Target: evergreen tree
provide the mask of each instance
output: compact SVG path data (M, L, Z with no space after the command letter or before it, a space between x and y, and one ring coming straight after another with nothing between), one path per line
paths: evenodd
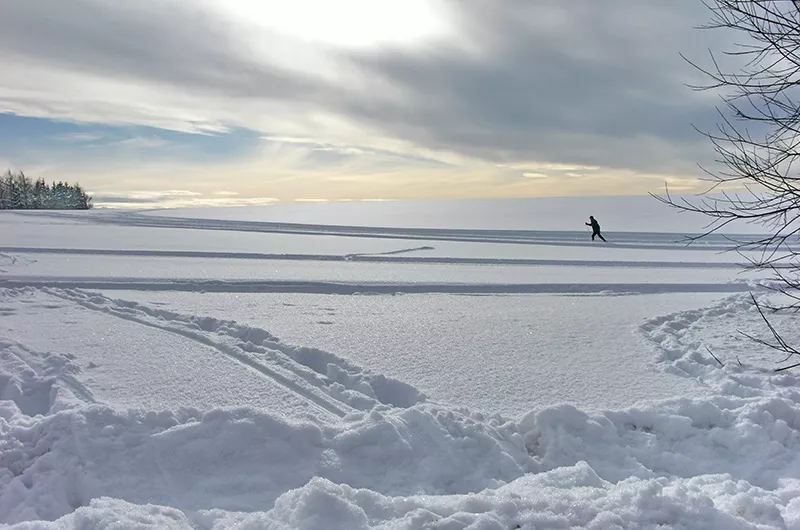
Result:
M41 177L34 182L21 171L17 173L8 170L0 180L0 209L89 209L93 206L90 197L79 184L72 185L60 181L49 186Z

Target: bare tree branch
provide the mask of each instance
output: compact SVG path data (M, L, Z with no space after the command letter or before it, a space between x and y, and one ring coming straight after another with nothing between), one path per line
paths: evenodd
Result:
M717 155L718 171L700 167L710 187L695 200L673 197L666 186L663 196L652 195L660 201L680 210L706 215L710 221L700 234L687 237L688 245L741 222L763 226L765 236L729 238L732 249L747 259L750 270L768 270L773 276L772 290L789 302L778 306L763 305L773 311L800 310L800 173L796 170L800 159L800 0L703 0L711 15L704 29L719 29L739 33L744 38L734 49L716 53L709 51L709 67L683 57L709 80L705 86L690 86L695 90L720 92L722 104L717 109L720 119L715 131L698 131L707 138ZM740 332L757 343L787 354L785 361L800 352L785 341L768 320L754 296L753 300L772 337L769 341ZM739 66L726 69L731 60Z

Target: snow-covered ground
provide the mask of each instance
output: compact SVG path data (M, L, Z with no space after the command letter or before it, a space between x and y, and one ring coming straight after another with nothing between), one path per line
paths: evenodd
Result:
M637 198L591 201L610 243L592 243L580 227L589 199L520 202L362 203L147 212L0 212L0 522L15 528L720 528L800 528L800 382L792 371L775 373L777 354L744 338L741 332L764 336L766 331L750 297L767 297L758 274L740 272L745 257L721 251L731 243L721 236L687 248L680 234L703 229ZM789 314L771 318L789 340L800 341ZM628 208L627 232L618 230Z

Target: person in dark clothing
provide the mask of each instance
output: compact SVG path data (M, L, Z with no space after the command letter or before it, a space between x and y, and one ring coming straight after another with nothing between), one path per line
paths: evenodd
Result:
M600 231L600 226L596 219L592 216L589 216L590 222L584 224L592 227L592 233L591 238L594 242L595 236L598 236L602 241L606 242L605 238L602 235Z

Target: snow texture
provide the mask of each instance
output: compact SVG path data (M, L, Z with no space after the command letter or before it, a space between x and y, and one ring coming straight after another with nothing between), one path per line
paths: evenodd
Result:
M112 256L102 280L122 289L142 290L135 301L79 283L81 266L69 252L23 252L21 248L88 248L57 243L64 233L79 234L84 225L119 230L126 216L108 212L112 227L89 216L57 225L36 244L2 235L4 282L0 295L0 521L12 529L65 528L296 528L399 529L682 528L739 529L800 528L800 382L794 372L774 372L776 354L744 339L736 332L764 333L749 290L764 299L755 277L698 303L695 275L712 267L691 266L670 296L686 296L685 306L630 322L630 331L650 346L640 352L663 377L675 381L675 395L602 410L587 402L543 404L516 418L431 399L410 379L392 377L354 360L355 355L283 341L262 325L202 313L167 299L148 301L148 286L139 280L130 282L130 254ZM582 295L624 301L662 291L630 290L629 266L604 266L618 275L612 282L587 265L585 285L609 287L578 290ZM419 275L424 286L459 285L458 294L477 293L480 285L446 263L428 264L454 276L449 283ZM790 315L776 314L773 322L789 341L800 342L800 333ZM433 358L442 387L459 377L451 358ZM56 217L8 214L1 222L12 227L36 218L45 232ZM150 231L151 250L160 250L158 228L146 227L133 215L129 229ZM602 358L616 358L605 340L596 339L595 349ZM553 323L570 315L566 309L539 317ZM654 274L641 285L661 283L662 267L652 266ZM709 276L706 285L728 285L733 279ZM539 264L518 265L522 274L536 275ZM685 262L712 263L695 251ZM167 256L148 255L154 271ZM577 352L563 363L580 364L586 358ZM162 281L175 283L175 271L163 270ZM601 328L605 316L596 313L589 324ZM518 357L490 359L516 366ZM542 380L556 376L551 366L541 373ZM435 312L418 318L445 322ZM439 298L428 289L412 296ZM23 271L36 263L40 268L35 276ZM319 296L353 296L348 290ZM285 293L295 301L305 290ZM502 302L504 296L492 290L490 298ZM562 299L562 294L527 295ZM230 281L209 275L203 281ZM615 366L620 378L626 367Z

